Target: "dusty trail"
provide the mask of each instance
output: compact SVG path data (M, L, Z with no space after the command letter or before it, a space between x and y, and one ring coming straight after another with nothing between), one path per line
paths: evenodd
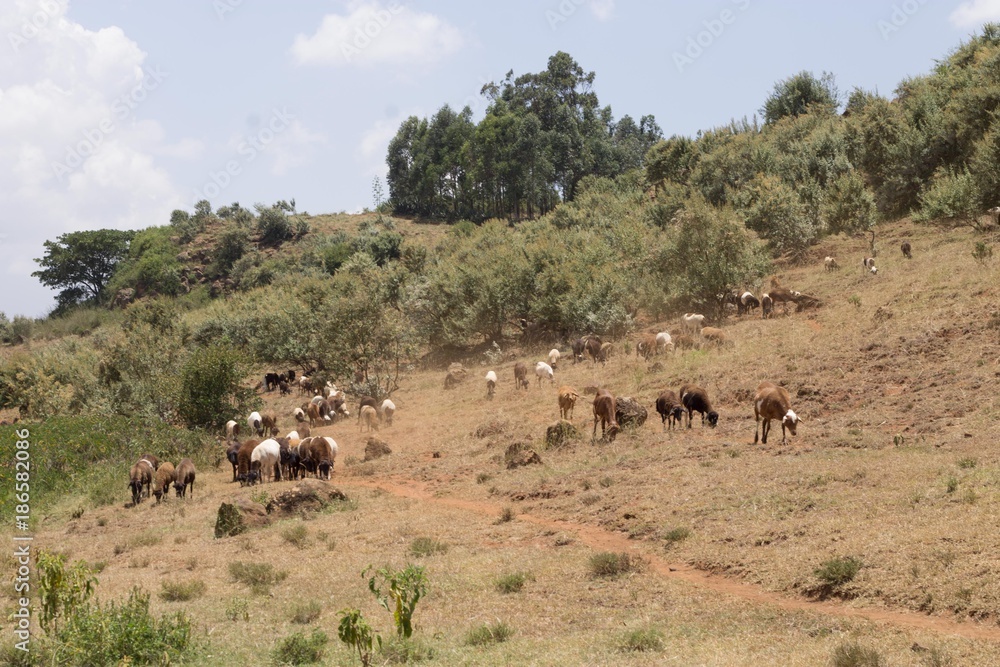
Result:
M526 514L518 514L517 519L550 529L574 533L582 543L592 548L606 551L634 553L648 560L651 568L661 576L686 582L692 585L755 603L771 605L785 610L811 612L841 617L861 619L884 624L970 639L1000 642L1000 627L929 616L910 612L848 606L830 601L809 601L764 591L752 585L696 569L687 564L670 562L637 547L637 543L620 534L592 526ZM396 496L456 509L487 515L498 515L501 505L452 497L440 497L427 490L427 484L416 480L395 477L382 481L367 481L349 478L335 480L338 485L378 489Z

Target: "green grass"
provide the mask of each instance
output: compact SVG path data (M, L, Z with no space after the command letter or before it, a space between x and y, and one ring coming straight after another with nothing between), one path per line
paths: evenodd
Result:
M298 624L308 624L318 619L322 612L322 606L318 601L314 600L309 601L296 604L292 609L291 622Z
M180 582L162 581L159 596L163 601L189 601L201 597L205 592L207 587L203 580L192 580L185 582Z
M315 664L322 660L326 645L329 641L328 637L323 631L315 629L308 637L301 633L296 633L285 638L276 646L272 653L273 663L277 665L294 665Z
M282 537L287 543L291 544L300 549L306 548L308 541L308 531L305 525L301 523L297 523L286 527L282 530Z
M661 651L664 647L663 633L658 630L651 628L635 629L627 633L620 637L616 643L616 649L620 652L646 652Z
M854 641L839 645L835 650L832 659L833 667L887 667L888 664L876 650L864 647Z
M690 529L683 527L679 527L668 530L664 533L663 538L668 546L675 544L687 539L691 534Z
M516 572L499 576L495 583L495 587L497 591L503 594L510 594L520 592L528 581L534 581L535 578L533 574L526 572Z
M504 622L499 620L495 622L476 627L468 631L464 637L463 644L470 646L486 646L507 641L514 633L514 629Z
M640 557L626 553L601 552L591 556L589 563L590 575L596 578L616 578L629 573L640 571L644 567L645 563Z
M272 586L284 580L288 575L287 571L276 570L270 563L251 563L240 561L236 561L229 564L229 574L233 580L248 585L253 593L260 595L266 595Z
M842 558L838 557L823 562L820 567L813 572L825 586L834 587L839 587L853 580L859 571L862 565L861 561L852 557Z
M449 548L447 544L429 537L418 537L411 542L410 549L410 553L415 557L426 557L441 553L445 553Z

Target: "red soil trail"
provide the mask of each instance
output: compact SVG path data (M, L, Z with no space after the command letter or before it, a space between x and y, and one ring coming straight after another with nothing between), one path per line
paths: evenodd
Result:
M683 581L692 585L755 603L771 605L785 610L810 612L842 617L861 619L884 624L970 639L1000 642L1000 626L958 621L950 618L938 618L911 612L847 606L832 601L810 601L761 590L756 586L700 570L684 563L672 563L637 548L637 543L618 533L587 525L526 514L518 514L517 519L549 529L573 533L587 546L597 550L634 553L649 561L651 569L663 577ZM336 482L341 485L383 490L396 496L485 515L498 515L502 507L495 504L452 497L437 496L427 490L427 482L395 477L389 480L375 482L343 477Z

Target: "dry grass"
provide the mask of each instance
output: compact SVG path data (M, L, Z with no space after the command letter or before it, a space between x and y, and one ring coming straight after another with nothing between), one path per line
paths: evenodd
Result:
M163 572L181 572L193 556L207 591L193 604L153 601L153 613L184 608L200 627L212 627L205 666L256 664L275 647L274 630L245 619L286 619L307 590L325 610L356 606L380 629L392 624L358 575L369 563L405 566L412 543L427 534L450 548L428 560L429 591L414 613L416 633L438 664L829 665L852 643L887 664L918 666L945 655L952 664L996 664L996 642L962 637L976 627L995 632L1000 605L1000 539L993 528L1000 504L996 481L1000 475L1000 394L999 283L994 266L981 267L971 259L974 236L900 224L881 229L878 277L863 276L859 263L867 243L857 239L832 238L814 248L816 263L779 272L782 285L823 298L824 306L812 312L717 322L736 343L732 348L659 357L663 370L650 373L646 362L617 355L606 365L562 363L558 383L603 386L651 407L658 392L693 380L707 389L721 417L718 428L685 428L664 434L656 418L610 443L581 443L566 449L541 451L542 464L507 470L502 455L510 442L540 442L558 414L554 387L514 391L511 359L495 366L501 382L491 403L478 391L450 392L442 402L443 369L414 372L396 396L396 423L384 431L394 455L361 465L365 442L352 420L315 429L341 446L332 483L350 495L350 510L322 513L308 520L308 551L290 550L280 524L236 538L213 539L214 514L222 500L280 492L289 482L239 490L226 469L199 472L204 491L182 508L148 503L111 513L103 530L92 516L41 520L36 543L60 547L89 562L107 561L97 592L100 599L123 598L134 584L158 591ZM766 444L753 445L752 391L764 378L785 384L804 423L783 445L779 426ZM260 563L288 576L267 595L241 598L228 573L232 562ZM849 557L864 564L823 608L812 606L805 594L824 584L817 572L830 559ZM601 552L636 556L650 563L640 577L592 578L587 562ZM465 645L466 632L498 621L517 630L501 647ZM828 613L850 607L911 613L924 627ZM622 635L623 628L657 629L669 651L626 649L656 643ZM529 571L535 580L514 596L496 590L498 578ZM291 427L290 410L304 399L266 395L267 404ZM324 648L332 665L351 662L348 650L334 639ZM504 350L529 363L543 358L549 346ZM593 428L585 396L572 420L585 434ZM727 575L752 589L733 588L722 576L699 582L695 570ZM826 273L820 263L823 255L837 256L844 269ZM915 257L907 262L898 251L899 238L912 242ZM328 632L337 625L332 612L319 621ZM647 322L644 330L670 328L671 322ZM516 521L496 522L507 508Z

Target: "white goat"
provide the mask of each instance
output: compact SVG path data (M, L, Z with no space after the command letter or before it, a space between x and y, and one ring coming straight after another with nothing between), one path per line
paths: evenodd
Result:
M548 378L552 384L554 381L554 373L552 368L545 362L540 361L536 363L535 371L539 387L543 378Z
M394 413L396 409L396 406L392 400L387 397L381 404L378 409L379 421L385 421L386 424L390 426L392 425Z
M658 332L655 338L657 350L665 352L668 350L672 352L674 351L674 344L671 335L667 332Z
M251 470L254 470L254 464L256 461L260 476L259 479L263 482L266 472L274 482L275 468L280 461L280 444L275 440L270 438L263 441L254 448L251 455Z
M701 314L687 313L682 316L682 327L684 331L689 332L693 335L697 335L704 326L705 316Z
M552 349L548 354L548 364L554 369L556 368L561 355L558 349Z

